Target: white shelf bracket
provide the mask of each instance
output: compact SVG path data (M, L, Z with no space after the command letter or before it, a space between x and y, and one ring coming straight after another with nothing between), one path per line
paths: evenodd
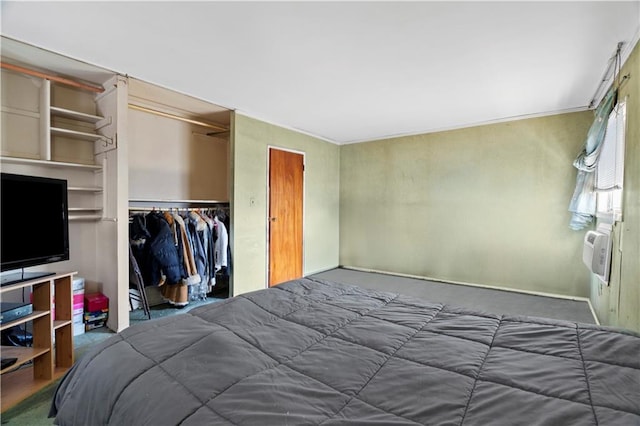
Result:
M112 124L112 117L110 116L108 117L106 117L99 121L95 123L95 130L99 130L103 128Z

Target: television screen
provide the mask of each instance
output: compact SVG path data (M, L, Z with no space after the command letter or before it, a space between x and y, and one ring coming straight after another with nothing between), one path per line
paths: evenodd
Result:
M69 258L67 180L1 173L0 236L1 241L0 254L1 271L17 269L70 259Z

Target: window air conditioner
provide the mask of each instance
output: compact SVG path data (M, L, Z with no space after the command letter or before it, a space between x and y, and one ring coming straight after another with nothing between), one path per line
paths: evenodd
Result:
M611 252L611 229L610 225L604 225L600 224L595 231L588 231L584 238L583 257L583 261L590 271L598 276L600 280L607 284L609 283Z

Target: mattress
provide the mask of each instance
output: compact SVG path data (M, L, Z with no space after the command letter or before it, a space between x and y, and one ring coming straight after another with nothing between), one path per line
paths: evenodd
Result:
M344 284L304 278L197 308L189 312L134 325L96 346L76 363L57 386L50 413L59 425L304 425L311 424L334 425L640 425L640 335L598 326L538 318L498 315L429 302L397 294L375 291Z

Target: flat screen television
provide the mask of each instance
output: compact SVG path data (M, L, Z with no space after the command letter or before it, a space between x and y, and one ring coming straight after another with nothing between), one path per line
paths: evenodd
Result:
M45 272L24 272L24 268L52 263L69 259L68 214L67 180L5 173L1 173L0 192L1 201L0 208L0 265L1 271L22 270L12 274L2 274L1 285L8 284L50 274Z

